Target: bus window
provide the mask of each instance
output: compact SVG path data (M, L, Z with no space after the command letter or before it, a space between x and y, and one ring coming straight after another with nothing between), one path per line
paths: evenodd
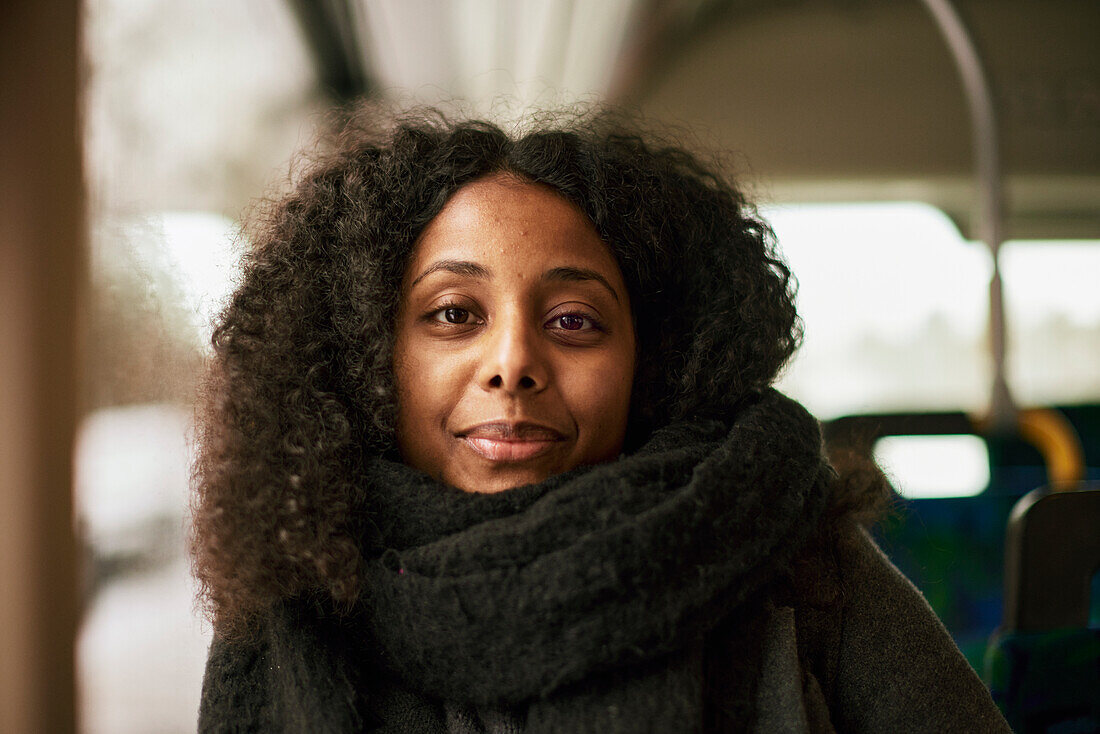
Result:
M1017 401L1024 405L1095 403L1100 397L1100 298L1096 280L1100 271L1100 240L1082 241L1011 241L1002 246L1001 259L1007 313L1008 343L1008 377Z
M887 436L878 440L874 447L874 459L889 479L892 486L905 498L919 498L964 497L978 495L988 487L990 479L989 454L984 440L975 435L936 435L932 436Z
M988 400L990 379L985 334L988 311L989 254L984 246L965 241L947 216L930 205L911 202L790 205L763 209L777 235L780 248L798 279L798 305L806 330L804 343L779 385L824 419L850 414L912 409L981 410Z

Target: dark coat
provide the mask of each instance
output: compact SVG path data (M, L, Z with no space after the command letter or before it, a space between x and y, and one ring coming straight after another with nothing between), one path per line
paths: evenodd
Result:
M918 590L889 561L864 532L857 542L840 546L840 569L847 596L843 605L822 615L809 610L778 608L769 625L758 696L756 732L818 732L826 714L833 730L840 732L1006 732L1010 731L987 691ZM799 643L811 670L803 670L799 660ZM814 684L801 685L807 674L813 675Z
M891 565L864 532L831 525L823 511L836 475L823 459L817 422L795 402L768 391L729 423L702 421L660 429L638 452L614 462L492 496L447 488L408 467L379 459L371 470L364 516L376 519L377 541L364 540L364 592L355 614L337 616L316 600L289 600L259 619L251 639L233 642L215 636L204 682L199 724L202 732L421 732L445 734L699 732L980 732L1009 731L987 692L918 591Z
M984 687L919 592L895 568L864 534L859 540L842 548L838 565L848 592L844 605L826 613L783 606L773 609L766 624L753 732L1006 732L1010 731ZM313 731L308 710L280 672L296 641L276 632L276 624L253 644L229 645L214 641L204 682L200 728L203 732L238 732ZM523 719L523 712L501 713L502 724L493 728L491 712L481 712L481 722L464 721L462 715L407 691L395 690L378 713L391 720L376 730L380 732L436 732L509 730L507 721ZM340 685L329 683L324 706L351 706L341 695ZM349 732L365 725L365 721L357 715L346 717Z

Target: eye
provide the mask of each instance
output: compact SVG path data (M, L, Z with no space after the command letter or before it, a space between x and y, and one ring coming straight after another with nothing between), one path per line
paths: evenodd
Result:
M586 337L604 331L602 324L593 315L579 311L571 311L553 316L545 325L546 329L556 332L561 336L568 334Z
M567 314L558 317L557 322L558 327L565 330L576 331L583 329L587 321L586 318L578 314ZM591 328L591 323L588 327Z
M470 314L468 310L457 307L446 307L436 312L434 317L436 321L453 324L464 324L469 320Z

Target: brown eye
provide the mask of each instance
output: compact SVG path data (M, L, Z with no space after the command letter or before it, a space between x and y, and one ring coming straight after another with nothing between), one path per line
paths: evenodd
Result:
M462 324L467 322L469 318L469 312L466 310L461 308L451 307L443 310L443 315L446 322L454 324Z
M585 318L575 314L568 314L560 317L558 321L559 327L565 330L575 331L584 328L585 322Z

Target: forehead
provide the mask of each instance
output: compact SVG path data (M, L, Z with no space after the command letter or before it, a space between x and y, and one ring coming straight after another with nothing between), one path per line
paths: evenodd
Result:
M568 265L597 269L619 278L618 267L608 247L601 239L590 221L578 207L547 186L524 181L504 173L469 183L457 191L421 234L415 246L410 267L410 275L438 260L472 261L484 265L493 272L535 270Z

